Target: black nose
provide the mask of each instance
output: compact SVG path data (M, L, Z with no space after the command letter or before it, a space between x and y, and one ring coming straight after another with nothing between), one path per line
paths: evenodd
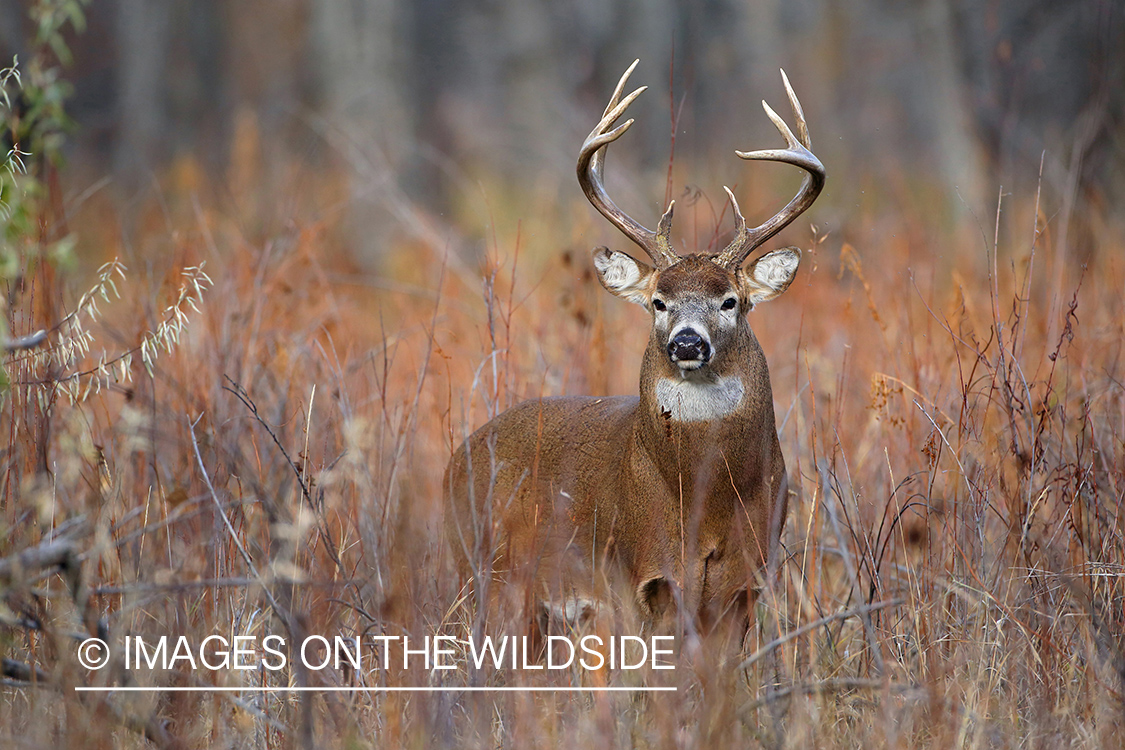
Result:
M689 327L678 332L668 345L668 355L674 361L697 361L706 362L710 359L711 349L706 340L697 332Z

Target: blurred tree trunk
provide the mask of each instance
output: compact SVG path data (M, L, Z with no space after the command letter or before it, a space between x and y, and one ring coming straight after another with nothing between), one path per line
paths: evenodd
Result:
M134 187L145 171L153 168L154 162L164 155L158 152L168 126L164 92L168 84L166 65L168 49L172 0L118 0L115 32L118 61L117 68L117 104L119 128L114 155L115 170L127 188Z
M475 164L499 169L506 177L531 177L547 168L556 169L570 160L571 145L565 137L573 86L567 82L567 72L572 63L562 51L566 41L560 37L558 9L567 9L568 3L550 4L523 0L495 0L489 3L464 3L459 10L456 35L457 58L462 67L455 83L445 87L453 105L447 113L452 128L464 135L463 143ZM472 88L463 88L456 83L463 83Z
M781 20L782 4L780 0L760 0L752 5L734 3L735 23L739 31L733 51L745 73L750 89L757 92L774 91L778 81L778 68L788 64L783 54L786 47L792 46L782 26Z
M351 203L345 229L356 256L366 262L376 262L388 240L387 221L404 204L398 183L399 171L413 149L409 93L412 89L413 71L408 67L410 38L408 4L400 0L310 0L310 30L321 112L327 120L325 138L351 172Z
M18 0L0 0L0 52L3 56L0 60L0 67L5 67L10 64L13 55L18 55L23 59L25 46L25 31L27 24L27 14L23 3Z
M355 143L374 143L391 166L401 158L409 132L408 102L405 93L410 87L412 72L407 68L409 35L405 34L408 18L401 0L311 0L311 27L323 113Z
M987 200L985 185L985 160L974 136L973 117L959 64L956 38L952 14L947 0L927 0L918 10L918 40L924 79L928 85L918 93L917 100L924 110L922 118L930 123L929 131L933 141L934 157L950 197L957 196L972 211L982 211Z
M626 90L643 85L649 86L649 91L630 110L629 115L637 120L629 136L633 143L630 148L639 158L640 163L665 168L669 154L670 142L670 94L677 108L688 84L680 74L676 81L676 89L669 92L669 71L673 61L681 72L692 55L682 26L679 22L679 3L674 0L621 0L616 4L615 31L605 58L618 64L609 66L608 85L602 89L606 99L618 77L636 57L642 60ZM658 214L664 212L662 188L659 193L661 202L651 206ZM673 185L672 198L677 197L678 188ZM652 185L653 190L664 185Z

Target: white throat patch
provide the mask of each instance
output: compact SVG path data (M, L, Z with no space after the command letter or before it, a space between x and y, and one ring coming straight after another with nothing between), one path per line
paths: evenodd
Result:
M724 417L732 413L740 406L744 393L744 387L742 379L738 377L721 377L715 382L695 382L681 378L662 378L655 384L655 394L659 405L662 410L671 414L671 419L682 422L707 421Z

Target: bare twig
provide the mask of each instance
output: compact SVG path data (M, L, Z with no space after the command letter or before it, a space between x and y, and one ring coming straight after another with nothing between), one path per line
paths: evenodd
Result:
M3 344L4 351L8 352L31 349L37 347L45 341L48 333L44 330L40 330L32 334L26 336L10 339Z
M875 632L869 611L860 610L856 613L860 616L877 673L885 674L885 667L879 641ZM835 502L825 502L824 506L827 512L830 523L836 537L839 547L846 552L848 548L841 530ZM844 554L842 558L849 578L855 590L860 591L859 578L850 555ZM821 466L821 480L825 498L836 497L834 493L829 492L830 486L826 467Z
M223 376L231 386L224 385L223 389L233 394L247 408L258 423L264 428L291 468L301 488L302 494L308 507L314 514L318 522L317 532L333 562L343 575L347 574L335 544L327 530L320 506L315 502L305 481L305 474L291 457L272 428L259 413L256 403L251 399L247 391L238 383L228 376Z
M775 639L760 648L738 666L739 670L747 669L758 661L786 643L827 624L857 616L863 616L879 610L901 605L906 601L900 597L895 599L858 606L823 617Z
M0 586L8 587L29 582L28 575L46 569L59 569L68 582L72 596L77 600L81 582L81 565L74 546L70 540L59 540L28 549L0 560Z
M205 484L214 502L216 509L223 521L226 528L236 547L253 576L262 587L264 593L271 607L288 628L292 620L290 613L279 604L242 543L228 517L210 479L209 475L200 453L194 429L199 419L194 422L189 422L189 428L194 453Z
M817 695L862 689L887 691L899 694L906 694L916 699L924 698L928 692L919 686L903 683L888 683L881 679L850 677L843 678L833 678L815 682L794 684L781 689L767 691L765 696L749 704L743 709L743 713L749 713L761 707L780 700L785 700L795 695Z

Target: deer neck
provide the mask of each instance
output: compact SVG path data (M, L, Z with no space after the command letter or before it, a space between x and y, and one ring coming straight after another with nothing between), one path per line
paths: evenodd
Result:
M640 398L633 440L662 467L673 467L680 474L715 459L717 452L723 453L723 461L738 462L745 451L741 448L748 433L774 429L772 394L765 358L753 332L747 326L729 344L714 364L685 374L668 360L661 341L651 338L641 367Z

